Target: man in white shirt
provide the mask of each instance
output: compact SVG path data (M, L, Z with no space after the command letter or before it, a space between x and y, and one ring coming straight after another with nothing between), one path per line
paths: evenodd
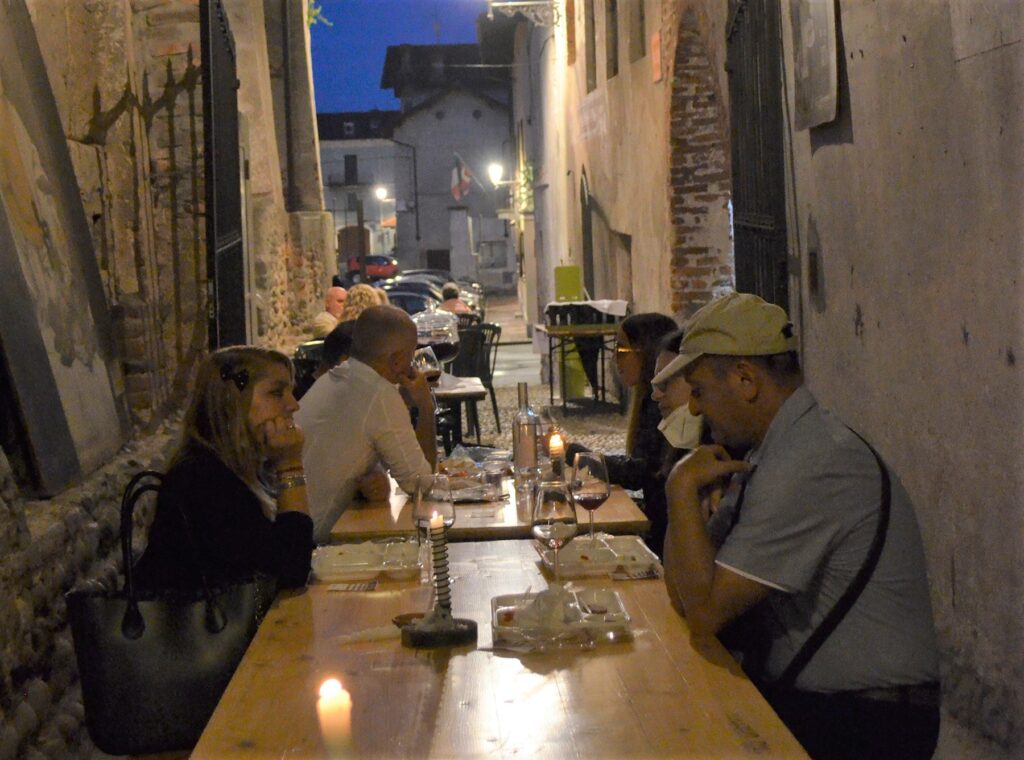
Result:
M356 322L349 359L318 379L302 399L295 419L306 435L303 455L311 515L314 521L314 540L326 544L333 524L350 505L361 479L381 462L404 490L413 493L418 478L432 474L437 461L433 400L425 377L410 366L417 342L416 326L404 312L389 305L365 309ZM399 386L411 400L418 417L414 428Z
M311 323L314 338L322 338L329 334L337 325L343 310L347 295L345 288L338 286L333 286L327 290L325 298L325 310L314 317Z

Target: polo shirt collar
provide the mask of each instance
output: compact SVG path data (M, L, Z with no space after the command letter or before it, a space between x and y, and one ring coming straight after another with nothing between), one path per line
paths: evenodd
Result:
M750 451L746 459L756 466L778 441L784 438L786 434L793 425L810 410L817 406L817 401L805 385L801 385L785 401L773 419L763 441L757 448Z

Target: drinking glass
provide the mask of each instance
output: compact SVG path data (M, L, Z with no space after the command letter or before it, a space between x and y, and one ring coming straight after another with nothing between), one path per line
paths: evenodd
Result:
M568 488L563 481L543 481L536 485L533 501L532 536L542 544L554 552L554 572L556 585L560 585L559 560L559 550L576 536L577 529L576 513Z
M416 369L424 374L428 382L432 387L439 381L442 371L442 365L431 346L424 346L416 350L413 355L412 365Z
M606 462L602 453L591 451L581 451L576 454L570 479L571 492L574 502L588 512L589 522L589 532L591 543L595 542L594 521L594 511L606 501L610 494Z

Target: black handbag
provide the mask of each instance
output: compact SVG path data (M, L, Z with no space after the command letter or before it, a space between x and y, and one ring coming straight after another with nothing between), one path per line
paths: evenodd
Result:
M125 490L121 507L121 545L126 579L122 591L78 589L66 595L68 614L76 653L88 732L97 748L114 755L154 753L189 749L195 745L276 592L273 577L260 575L246 581L211 588L184 511L182 515L194 558L203 575L202 588L197 591L164 591L154 594L137 594L133 581L131 540L133 507L140 496L159 489L161 474L145 470L132 478Z

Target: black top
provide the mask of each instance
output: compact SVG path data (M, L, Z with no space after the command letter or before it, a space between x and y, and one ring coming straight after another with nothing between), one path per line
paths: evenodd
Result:
M305 585L309 572L313 542L311 517L299 512L280 513L274 522L265 517L258 497L212 451L200 446L195 446L166 473L160 492L147 549L135 566L136 585L141 590L201 588L201 566L211 586L248 578L258 571L274 576L281 588ZM181 511L188 517L191 539L182 522Z
M658 429L661 417L657 403L648 394L643 398L632 450L625 455L609 455L605 457L610 482L630 490L643 492L642 510L652 524L646 539L649 546L658 556L662 556L665 532L667 528L667 503L665 495L666 462L678 460L685 452L672 448ZM587 449L576 443L569 445L567 452L567 465L571 465L576 452Z

